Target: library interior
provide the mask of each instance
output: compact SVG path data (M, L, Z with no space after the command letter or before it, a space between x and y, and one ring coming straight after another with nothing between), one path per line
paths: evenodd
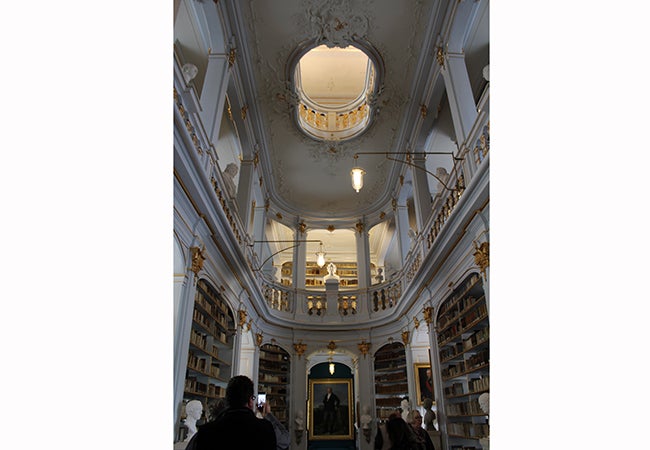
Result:
M490 334L490 208L489 185L490 165L489 0L362 0L342 1L294 0L279 2L224 0L174 0L173 25L173 260L174 267L173 394L173 446L182 450L198 428L214 419L231 376L247 375L290 436L290 450L374 449L381 428L392 415L422 416L421 427L437 450L489 450ZM328 394L337 398L333 414L328 408Z

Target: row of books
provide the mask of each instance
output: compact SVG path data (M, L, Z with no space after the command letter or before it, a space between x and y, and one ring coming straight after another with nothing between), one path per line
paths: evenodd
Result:
M185 391L201 394L208 396L217 397L225 397L225 388L211 383L204 383L199 381L194 377L188 377L185 381Z
M261 382L276 383L286 383L287 381L287 377L285 376L272 375L265 373L260 373L260 377L259 378Z
M489 338L489 330L487 326L475 332L468 338L463 341L463 346L465 350L476 346L488 340Z
M260 358L267 360L276 361L284 361L288 360L288 355L273 352L263 351L265 350L260 350Z
M408 391L408 387L406 383L402 384L384 385L376 385L376 394L398 394L403 393Z
M485 376L480 378L476 378L469 380L469 386L470 392L474 392L485 391L489 389L489 376Z
M485 415L479 405L478 400L471 400L467 402L453 403L447 403L447 413L449 416L464 415Z
M466 363L467 370L471 370L478 367L485 365L489 362L489 349L486 348L475 354L471 356L467 360L467 365Z
M207 359L202 357L197 357L191 350L188 355L188 366L202 372L206 372L207 368Z
M486 296L482 296L478 299L470 296L459 301L457 307L453 307L450 311L441 316L437 325L437 330L439 333L455 321L460 320L461 328L465 328L469 324L473 322L476 318L487 313L484 300Z
M447 430L450 435L463 436L472 438L476 438L487 437L489 434L489 424L483 424L461 423L447 422Z
M199 280L197 285L198 287L197 292L204 295L219 308L224 311L226 311L227 307L226 303L220 298L218 293L204 280Z
M378 406L393 407L391 406L397 407L401 404L402 398L403 397L391 397L387 398L376 398L376 405Z
M443 389L444 394L446 397L462 395L464 394L464 387L462 383L458 382L454 383L450 386Z
M403 372L395 372L384 374L380 374L375 376L375 380L377 383L386 382L390 382L406 380L406 373L405 371Z
M438 318L442 314L446 313L450 308L456 305L457 300L465 296L472 287L479 282L479 274L474 274L458 289L459 290L444 302L446 303L442 306Z

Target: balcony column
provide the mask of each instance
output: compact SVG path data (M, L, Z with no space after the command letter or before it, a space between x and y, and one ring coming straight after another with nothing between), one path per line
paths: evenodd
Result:
M306 251L307 243L303 242L295 242L296 246L293 250L293 278L292 282L294 287L298 289L305 289L306 271ZM297 240L304 240L306 235L299 230L295 230L294 239Z
M408 231L410 228L408 214L408 208L406 204L400 205L395 204L395 214L396 234L398 239L398 243L402 264L404 263L408 254L410 247L410 239L408 235Z
M474 101L470 82L464 58L464 54L460 53L445 53L439 58L445 58L441 69L449 101L456 138L457 145L462 146L465 142L477 117L476 105Z
M413 159L413 164L423 169L412 168L413 192L414 204L416 216L417 232L421 233L432 211L432 202L428 182L428 177L425 168L425 155L418 155L416 154Z
M201 117L203 123L210 142L214 144L218 140L220 127L229 79L229 71L230 67L227 54L224 49L224 53L209 53L207 68L200 99L202 108Z
M306 355L296 352L292 358L291 365L291 405L289 409L291 415L287 419L291 433L292 449L303 450L307 450L308 418L308 412L306 408L307 402L307 362ZM297 425L294 420L297 416L302 416L303 430L297 430ZM301 345L302 343L294 344L294 350L297 345ZM305 352L303 347L302 352Z
M358 415L364 414L364 409L368 408L373 419L376 419L376 410L373 410L374 402L374 382L370 381L374 379L374 359L372 355L367 354L362 356L358 356L356 360L357 374L357 379L362 380L358 385L358 400L360 408ZM371 423L371 428L369 433L370 437L370 442L366 440L367 431L360 430L359 436L360 450L370 450L374 448L372 444L377 431L376 426L376 421L374 420Z
M369 234L365 222L359 221L356 225L357 231L355 234L357 257L357 266L358 288L361 289L365 289L371 285L370 272L370 255Z
M256 167L251 160L246 160L241 162L239 180L237 190L237 197L236 199L241 220L245 229L248 229L250 222L253 205L251 204L253 192L253 187Z

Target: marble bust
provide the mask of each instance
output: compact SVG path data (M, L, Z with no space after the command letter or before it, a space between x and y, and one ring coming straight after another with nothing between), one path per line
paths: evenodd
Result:
M185 408L187 417L184 422L188 429L188 433L186 438L185 438L184 442L188 442L191 438L197 431L196 423L201 417L203 409L202 403L198 400L191 400L186 404Z

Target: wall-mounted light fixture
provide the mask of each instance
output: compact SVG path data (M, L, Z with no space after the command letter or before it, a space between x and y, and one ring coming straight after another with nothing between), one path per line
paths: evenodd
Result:
M363 177L366 173L366 171L356 164L359 155L385 155L387 159L413 167L422 170L432 176L439 181L444 189L451 191L458 190L455 188L451 188L447 187L446 182L433 173L421 166L414 164L412 161L413 156L419 155L440 154L444 154L451 155L454 161L454 167L456 162L465 159L454 156L453 152L358 152L353 155L355 162L355 167L351 170L352 186L358 193L363 186ZM396 155L406 155L406 159L398 159L394 157Z

